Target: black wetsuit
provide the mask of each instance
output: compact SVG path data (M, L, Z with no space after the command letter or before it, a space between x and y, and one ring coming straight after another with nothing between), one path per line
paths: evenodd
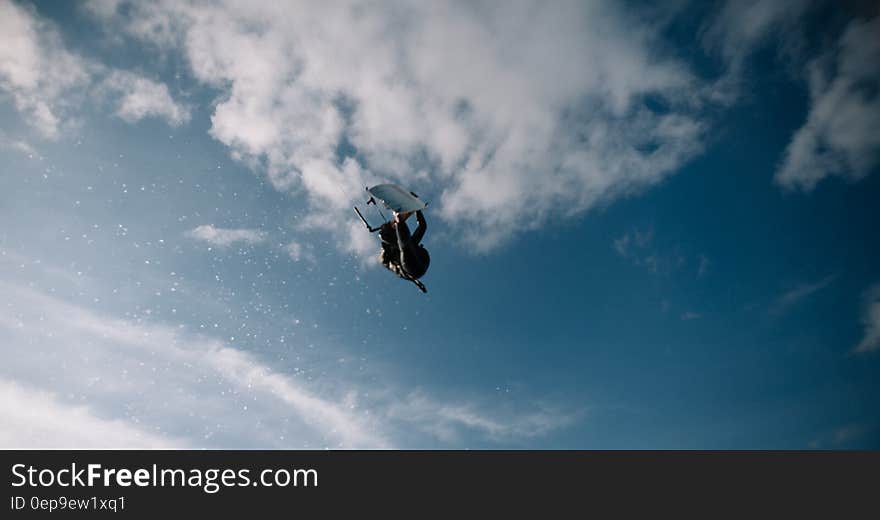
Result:
M382 263L389 269L404 278L415 280L424 275L429 267L430 259L428 252L420 243L427 229L426 221L421 211L416 211L418 226L414 233L410 234L409 228L405 222L396 223L392 222L384 224L380 230L380 235L383 248L381 258Z

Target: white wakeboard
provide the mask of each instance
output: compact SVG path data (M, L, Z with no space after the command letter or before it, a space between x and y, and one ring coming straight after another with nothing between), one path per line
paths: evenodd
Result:
M381 184L367 189L371 196L380 201L390 210L400 213L422 210L428 205L425 202L399 186L392 184Z

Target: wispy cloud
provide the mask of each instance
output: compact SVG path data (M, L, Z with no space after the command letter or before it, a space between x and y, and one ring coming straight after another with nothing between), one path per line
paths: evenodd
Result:
M388 408L387 415L392 418L407 420L424 432L446 443L458 443L465 432L474 432L491 441L508 441L514 439L527 439L543 435L568 425L583 411L563 411L538 403L533 404L530 410L518 410L514 413L497 410L488 412L472 404L439 402L416 390Z
M695 312L691 311L687 311L683 313L682 313L680 317L681 321L689 321L696 320L702 318L702 314Z
M293 261L298 262L304 261L308 263L314 264L316 260L314 253L306 246L296 241L291 241L285 246L285 250Z
M341 372L334 374L332 385L312 383L295 371L285 371L236 345L234 338L222 339L190 331L185 327L134 319L117 319L22 285L0 281L0 336L7 360L0 369L0 405L7 420L0 427L0 445L6 448L53 447L216 447L383 448L403 446L458 445L466 439L480 443L506 442L543 435L569 424L573 415L552 406L523 404L503 409L490 403L439 400L426 393L398 387L386 377L376 377L384 383L365 386Z
M54 27L37 17L32 8L21 6L8 0L0 0L0 90L9 93L17 109L26 116L27 122L47 138L57 138L62 121L62 114L71 107L64 95L72 89L87 84L90 75L87 62L66 50L57 31Z
M104 87L118 95L116 115L129 122L135 122L147 117L158 117L163 118L173 125L178 126L188 121L190 117L190 112L189 108L175 101L169 92L168 87L164 84L127 71L112 71L104 81Z
M880 349L880 284L875 284L865 292L864 297L862 322L864 326L864 336L854 349L855 353L864 353L873 352Z
M821 433L808 444L811 449L839 449L869 447L871 442L865 443L866 438L875 428L869 424L859 423L849 423Z
M174 438L199 446L281 446L293 443L302 447L389 447L391 441L365 412L347 409L341 402L319 396L289 376L278 373L252 355L213 338L191 335L171 327L109 318L26 288L0 283L12 312L0 317L0 328L8 354L16 360L5 364L0 375L23 386L68 397L59 405L57 399L35 398L31 404L44 406L34 414L49 414L61 406L90 407L75 413L84 424L94 415L119 427L150 431L152 438L174 445ZM49 374L43 360L54 359L52 367L65 367L63 371ZM61 435L78 433L73 429L56 428ZM6 447L27 447L28 440L20 437L21 444ZM68 441L62 437L56 443L70 446Z
M877 94L880 85L880 16L870 21L858 20L851 22L833 50L812 61L808 67L810 99L810 110L805 123L796 133L786 150L784 160L775 177L776 182L786 188L799 188L809 191L826 176L837 175L854 181L864 178L880 164L880 98Z
M102 98L106 97L115 102L117 115L128 121L136 121L144 117L159 116L176 125L189 120L189 110L173 100L166 85L128 71L118 70L68 50L57 27L37 14L32 7L20 5L9 0L0 0L0 90L8 93L26 122L46 138L58 138L65 125L82 114L83 101L92 96Z
M829 286L837 279L838 274L834 273L814 282L802 283L783 293L770 308L771 314L779 314L783 313L795 305Z
M0 147L15 150L31 158L41 159L42 156L35 147L25 140L7 137L4 132L0 129Z
M880 98L875 94L880 86L880 69L875 65L880 59L880 17L852 20L833 47L806 63L802 18L823 2L794 0L773 1L747 0L743 1L727 1L705 26L702 32L703 45L710 51L717 51L726 63L726 72L711 86L712 98L731 105L746 91L744 87L749 80L747 61L759 50L770 45L775 46L795 75L805 75L809 89L810 107L805 123L794 135L774 176L775 182L786 189L812 190L818 182L829 176L839 176L854 181L865 177L880 164Z
M832 443L836 446L840 446L845 445L857 440L868 432L870 430L865 425L857 424L847 424L849 425L842 426L834 430L833 434Z
M681 251L680 246L664 247L658 247L654 242L654 231L652 227L645 230L634 228L612 241L613 248L618 255L635 265L646 269L653 274L668 275L684 267L688 261L687 257Z
M218 247L226 247L239 242L247 244L255 244L265 241L265 233L256 229L241 229L219 228L209 224L207 225L201 225L189 231L186 235L191 238L200 241L209 243Z
M779 46L781 53L792 53L799 45L798 21L819 2L807 0L778 0L770 2L759 0L729 0L721 4L721 8L706 22L701 32L702 45L710 52L717 52L725 63L725 71L709 88L712 98L726 104L734 104L746 91L746 84L750 79L748 63L749 58L758 50L772 43Z
M621 236L613 240L613 248L621 257L629 259L639 256L653 241L654 233L652 228L642 232L638 229L632 229Z
M701 278L705 276L708 272L710 264L710 260L704 255L700 254L698 258L699 262L697 272L697 278Z
M6 427L0 427L0 447L5 449L16 448L43 449L179 449L191 447L188 443L152 432L130 421L100 417L87 407L81 404L67 402L50 393L31 387L26 387L9 380L0 379L0 412L3 416Z

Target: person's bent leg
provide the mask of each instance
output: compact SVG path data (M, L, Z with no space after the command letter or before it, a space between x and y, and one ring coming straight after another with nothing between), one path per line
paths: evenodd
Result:
M413 241L408 227L405 222L398 222L396 226L398 245L400 252L400 260L401 266L405 272L414 278L417 278L424 274L424 268L417 250L417 244Z

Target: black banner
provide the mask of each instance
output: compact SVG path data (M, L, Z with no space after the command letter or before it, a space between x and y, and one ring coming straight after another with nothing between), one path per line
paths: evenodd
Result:
M60 451L4 451L1 456L6 485L5 519L39 514L68 515L88 514L183 515L233 515L278 512L290 518L302 514L329 516L345 513L415 517L440 514L468 517L477 512L534 514L541 517L578 516L599 512L651 514L674 513L767 515L805 512L833 517L865 512L876 491L880 452L601 452L577 451Z

